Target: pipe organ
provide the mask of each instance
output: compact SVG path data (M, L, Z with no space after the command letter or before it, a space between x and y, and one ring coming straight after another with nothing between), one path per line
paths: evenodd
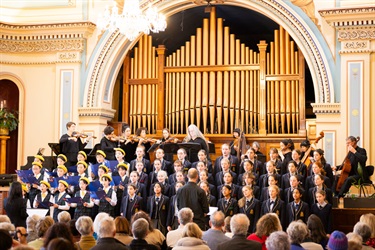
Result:
M147 127L152 135L166 127L169 128L172 134L184 134L189 124L195 123L204 134L231 134L234 128L240 127L246 134L301 134L305 127L304 59L302 53L291 40L289 35L282 27L274 32L274 39L269 45L264 41L260 41L257 48L250 48L244 44L231 33L229 27L224 27L222 18L216 18L216 13L214 7L209 19L204 19L202 26L196 29L196 33L176 51L164 58L164 47L156 48L152 46L151 36L143 35L134 49L134 56L126 61L130 66L123 69L129 69L129 73L123 74L129 78L124 80L124 89L129 89L127 98L128 104L123 106L129 110L124 112L126 121L130 123L133 130L139 127Z

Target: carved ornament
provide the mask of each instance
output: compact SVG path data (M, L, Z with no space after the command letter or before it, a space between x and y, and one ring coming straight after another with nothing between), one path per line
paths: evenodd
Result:
M341 104L339 103L312 103L313 111L316 114L340 114Z
M107 119L111 119L113 118L116 111L117 110L102 108L97 108L91 107L93 108L81 107L83 108L78 108L79 117L99 117Z

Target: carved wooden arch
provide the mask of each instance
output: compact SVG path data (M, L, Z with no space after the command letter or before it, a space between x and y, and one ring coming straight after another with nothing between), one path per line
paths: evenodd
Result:
M310 69L313 81L316 103L330 103L334 102L334 94L332 74L328 62L328 56L324 54L323 48L328 49L327 43L321 44L317 35L313 33L308 24L303 19L281 0L258 0L254 1L234 0L227 0L224 4L232 5L253 10L268 16L285 28L298 45L302 52ZM86 78L83 107L98 107L105 103L110 107L107 103L111 103L111 97L116 78L126 54L134 45L136 41L130 42L117 32L111 33L106 32L103 36L98 48L92 56L88 68ZM170 16L183 10L198 6L193 1L183 0L165 1L157 0L153 2L159 7L157 8L167 16ZM107 94L107 101L103 101Z

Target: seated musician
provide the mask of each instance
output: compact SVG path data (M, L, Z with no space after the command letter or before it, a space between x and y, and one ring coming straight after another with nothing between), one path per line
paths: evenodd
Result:
M366 169L367 153L365 149L358 146L357 144L357 140L354 136L350 136L346 139L347 151L348 149L347 158L350 162L350 170L348 178L346 178L341 188L336 185L340 183L340 179L335 180L334 187L336 192L336 196L340 197L344 197L344 196L349 190L353 182L357 182L361 177L358 171L358 162L362 166L363 174L364 181L368 181L369 177Z
M88 137L84 139L83 143L80 135L75 130L77 125L73 122L69 122L66 124L67 132L67 133L61 136L59 143L60 143L61 152L67 157L68 162L67 166L72 166L76 165L77 161L77 156L78 152L84 148L90 140L91 136Z
M315 149L315 145L313 144L311 145L309 140L305 140L301 142L300 146L301 156L300 154L300 159L303 159L305 155L305 154L309 149L311 146L313 150L312 149L309 153L310 162L313 158L313 153Z
M150 149L151 145L150 141L149 140L146 136L147 136L147 128L145 127L141 127L137 129L135 134L136 134L138 141L138 146L143 145L145 148L145 158L149 160L150 159L148 151Z
M114 148L117 148L117 142L112 139L114 136L114 128L110 126L107 126L104 130L104 136L101 140L100 145L101 150L106 153L106 159L109 160L116 160L115 156L115 152Z
M237 156L237 151L239 150L238 143L241 133L241 130L239 128L235 128L233 131L233 136L234 140L229 144L230 148L230 154L234 156Z

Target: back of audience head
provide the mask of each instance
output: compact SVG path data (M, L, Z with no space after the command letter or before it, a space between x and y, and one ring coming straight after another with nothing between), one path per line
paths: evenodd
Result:
M264 236L268 236L273 232L277 231L281 231L282 229L280 221L277 215L273 213L268 213L264 215L257 221L256 228L256 234L260 237Z
M362 237L359 235L355 233L351 232L346 235L348 240L348 250L361 250L362 248Z
M301 221L294 221L290 223L287 229L287 233L289 237L292 244L301 244L305 239L308 235L308 229L306 225Z
M0 223L0 229L3 229L9 231L15 231L15 227L12 223L8 222L2 222L4 223Z
M54 220L49 216L42 218L37 222L36 227L37 233L39 238L41 238L45 237L46 233L50 227L54 224Z
M93 224L94 228L94 232L97 234L98 234L100 226L99 226L102 220L109 217L109 214L104 212L101 212L97 214L94 220Z
M6 250L11 249L13 242L13 240L9 232L9 230L4 229L0 229L0 249L2 249Z
M76 222L75 221L75 226L79 233L83 236L92 235L94 230L93 226L93 222L91 218L88 216L80 216Z
M129 235L131 234L130 225L127 219L123 217L119 216L115 218L114 223L115 221L116 233L119 233Z
M265 242L267 250L290 250L291 247L290 244L288 236L285 232L281 231L275 231L269 235Z
M339 231L334 231L330 236L327 246L327 249L330 250L347 250L348 248L348 240L346 236L343 232Z
M235 214L231 219L230 226L231 230L234 235L247 235L248 227L249 229L250 222L246 215L244 214Z
M75 249L73 242L70 241L64 238L58 237L60 238L56 238L50 241L46 249L47 250L60 250Z
M190 222L185 225L185 226L182 233L182 237L192 237L200 239L202 239L202 236L203 234L201 230L197 224L193 222Z
M320 243L322 240L327 238L323 223L322 223L320 219L317 215L313 214L311 215L310 215L307 221L307 226L309 230L310 235L309 233L310 240L316 243Z
M6 215L0 215L0 223L7 222L11 223L11 222L10 218Z
M136 220L132 223L132 232L135 239L142 239L146 238L147 235L149 231L149 224L147 220L143 218L140 218Z
M193 211L189 208L185 207L185 208L180 209L178 213L178 218L179 222L181 225L185 225L190 222L192 222L194 216Z
M362 222L357 222L354 227L353 230L353 232L361 236L363 242L367 242L371 236L371 228L366 224Z
M371 233L371 238L375 238L375 215L371 213L367 213L369 214L365 214L361 215L360 220L360 222L362 222L368 225L371 229L372 235Z
M73 243L73 236L68 225L65 223L61 223L59 222L54 224L47 230L44 241L44 246L46 249L49 243L49 242L56 238L60 238L58 237L64 238L69 241Z
M99 227L98 236L101 238L106 238L110 237L110 238L114 237L116 233L116 229L114 221L115 220L111 217L106 217L108 218L104 218L99 225Z
M222 228L225 224L225 216L223 212L221 211L215 211L210 217L210 223L212 227L217 228Z
M80 232L76 229L75 222L76 224L76 219L72 219L74 220L70 220L69 223L68 222L72 235L75 237L79 237L81 236Z
M30 231L35 231L37 222L42 218L39 215L35 214L31 216L29 216L27 217L26 222L27 230Z
M59 213L58 216L58 222L62 223L66 223L68 224L71 219L71 217L70 213L66 211L63 211Z
M140 211L136 213L132 216L131 223L132 226L133 224L137 219L142 218L146 220L148 222L149 226L149 232L153 232L154 230L153 226L152 225L151 220L147 213L144 212L144 211Z
M230 224L231 218L231 216L227 216L226 218L225 216L224 223L224 228L225 232L231 232Z

